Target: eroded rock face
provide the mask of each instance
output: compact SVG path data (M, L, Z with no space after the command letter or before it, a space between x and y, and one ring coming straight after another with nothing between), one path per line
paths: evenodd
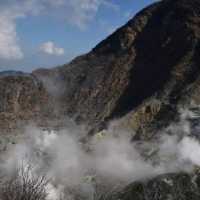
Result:
M200 4L198 0L163 0L165 1L155 3L142 11L121 28L99 44L87 54L74 59L71 63L50 70L46 69L40 69L33 72L33 75L43 82L43 85L48 93L58 115L63 116L69 116L76 119L76 121L88 124L95 129L102 128L109 120L117 118L124 118L126 122L126 126L130 126L133 130L141 134L141 138L150 132L155 128L161 128L168 125L171 120L177 119L178 108L192 102L198 104L200 103L198 92L199 91L200 67L200 45L199 41L200 35ZM10 108L14 113L18 110L30 110L31 113L35 108L31 102L29 108L12 104L6 107L8 114ZM7 88L13 87L11 81ZM28 81L23 87L29 87ZM17 93L12 97L17 99ZM5 104L2 100L2 110ZM7 89L1 92L6 93Z
M200 0L163 0L152 5L142 11L125 25L99 44L87 54L74 59L71 63L52 69L41 69L34 71L31 75L23 74L3 74L0 78L0 130L15 130L19 121L38 121L42 123L52 117L61 116L69 116L74 118L78 121L89 125L94 129L101 129L109 120L120 118L123 126L136 133L134 139L149 140L153 137L151 133L166 126L173 120L178 120L179 113L179 107L183 107L192 103L200 105ZM199 174L191 175L182 173L164 175L142 182L134 183L121 192L116 199L129 200L200 200L200 183Z
M171 120L178 120L178 108L192 102L196 104L200 103L199 93L200 67L200 45L199 41L200 35L200 4L198 0L165 0L156 3L143 10L127 23L98 45L90 52L75 59L71 63L52 69L39 69L33 72L33 76L29 75L24 76L17 74L12 74L11 78L4 76L0 77L2 84L1 86L0 111L7 115L19 113L25 119L28 112L30 117L34 113L42 113L41 108L45 107L47 117L50 110L54 110L55 116L68 116L76 119L77 122L86 123L93 129L101 129L110 120L117 118L124 119L124 124L137 133L137 139L143 139L151 137L152 130L159 129L169 124ZM43 100L38 99L45 99L44 102L51 102L51 108L43 105ZM39 80L43 82L43 86L36 86L34 82ZM39 87L45 87L40 91ZM12 93L11 97L6 93Z
M196 174L176 173L178 174L168 174L162 175L147 181L141 182L136 182L131 185L130 185L120 193L115 196L114 196L110 199L133 200L198 200L200 197L200 177L198 173Z
M5 131L11 131L17 129L21 122L27 123L30 119L32 121L40 118L44 118L47 113L49 112L47 108L48 108L48 95L41 83L37 78L31 75L17 72L16 73L12 73L1 73L0 76L0 121L1 133Z
M135 122L134 130L147 132L151 130L152 124L159 124L160 127L165 126L172 119L176 118L178 109L178 105L183 105L190 102L193 98L198 105L199 99L197 94L199 89L200 61L200 45L199 41L200 35L200 2L197 0L166 0L161 2L158 2L143 10L125 25L99 44L88 54L78 57L69 64L50 70L38 70L33 73L42 80L50 74L52 78L58 85L58 90L63 92L59 95L59 103L62 111L66 114L77 119L79 121L87 123L94 127L98 127L113 118L120 118L128 114L130 119Z

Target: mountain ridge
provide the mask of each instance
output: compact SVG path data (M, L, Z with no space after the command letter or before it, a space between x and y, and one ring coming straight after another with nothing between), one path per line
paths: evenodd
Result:
M69 63L52 69L38 69L25 76L20 73L12 74L6 73L0 77L0 133L15 131L22 126L17 123L27 124L33 122L40 126L51 128L51 120L55 122L57 128L62 125L68 117L73 119L79 124L84 124L88 129L88 133L93 134L106 128L110 121L118 119L117 128L127 129L133 134L133 141L151 141L155 136L172 123L179 122L180 118L180 110L192 106L199 106L200 100L200 0L164 0L151 5L140 12L126 24L96 46L88 53L76 58ZM198 200L200 196L199 187L199 171L189 174L181 173L165 174L154 178L131 184L120 193L117 193L117 199L128 200L176 200ZM173 187L169 184L173 182Z
M200 35L199 20L199 4L198 0L193 0L189 2L185 0L176 0L178 1L165 0L153 4L144 9L140 12L127 23L94 47L89 53L76 58L69 63L52 69L40 69L33 71L30 75L30 79L35 78L41 83L48 94L46 100L46 104L53 106L46 109L54 110L51 117L57 119L58 116L69 116L79 123L85 123L90 129L97 130L104 128L109 121L118 118L126 119L125 120L134 132L146 134L152 130L153 124L165 127L170 121L177 118L178 114L178 107L183 106L186 102L193 101L199 102L198 95L199 70L198 63L200 62L199 53L200 48L199 41ZM186 99L185 92L188 96Z
M199 73L198 62L199 64L199 34L200 30L198 24L199 23L198 8L199 2L195 0L189 2L184 0L180 0L176 1L166 0L151 5L140 12L136 16L106 39L101 42L87 54L78 57L68 64L45 72L52 75L55 80L61 79L67 88L63 87L65 91L60 100L60 102L66 113L80 121L98 129L98 127L110 120L121 117L133 112L133 117L142 113L137 111L142 107L144 119L149 115L156 120L147 121L146 126L151 126L152 121L157 122L159 117L161 121L168 121L161 117L163 112L170 112L166 116L175 116L178 114L178 102L184 98L184 92L190 84L196 85L194 80L198 79ZM144 122L139 122L134 129L137 132L145 124L139 125ZM41 78L40 70L32 73ZM157 106L157 112L152 112L151 107ZM153 97L159 104L150 103ZM149 131L148 127L145 131ZM143 106L147 101L146 106Z

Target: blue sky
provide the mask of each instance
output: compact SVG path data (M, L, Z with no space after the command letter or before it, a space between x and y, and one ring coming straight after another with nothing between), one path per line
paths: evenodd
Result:
M5 70L16 70L31 71L37 68L44 67L52 67L66 63L76 56L90 51L95 45L110 34L117 28L124 24L140 10L151 3L155 2L155 0L55 0L0 0L0 71Z

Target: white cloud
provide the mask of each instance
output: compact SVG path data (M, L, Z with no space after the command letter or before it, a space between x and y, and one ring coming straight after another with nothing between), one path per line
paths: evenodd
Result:
M14 16L10 15L7 13L4 13L0 14L0 58L5 59L19 59L23 58L23 54L19 46L18 45L18 40L16 31L16 27L14 19Z
M50 4L54 7L56 6L53 4L60 5L61 5L62 8L60 9L59 7L59 13L63 16L67 23L68 23L77 27L82 30L86 28L89 23L94 19L96 14L102 6L112 10L117 11L119 8L119 6L110 2L111 1L103 0L60 0L60 1L56 3L56 2L51 0L52 3Z
M129 18L133 17L133 13L130 11L128 11L124 13L124 17L129 19Z
M116 31L117 27L117 26L112 25L108 22L104 20L99 20L99 25L102 29L103 30L104 30L106 34L110 35L111 34L115 31Z
M93 20L96 14L101 6L108 7L106 8L117 10L118 6L106 0L56 0L58 1L52 0L1 0L0 3L0 59L19 59L23 58L23 53L19 45L19 38L17 34L16 27L16 23L17 19L21 17L25 17L28 15L49 15L63 19L69 24L73 25L81 29L85 29L89 23ZM49 53L52 49L54 54L55 53L60 55L63 54L63 49L59 48L52 48L52 44L46 45L50 47Z
M64 54L64 49L60 47L57 47L54 42L50 41L43 43L40 47L40 51L47 54L52 55L60 56Z

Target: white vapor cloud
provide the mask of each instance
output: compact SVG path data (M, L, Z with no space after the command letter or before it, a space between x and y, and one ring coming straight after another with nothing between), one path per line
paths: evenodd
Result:
M69 195L68 191L78 191L82 194L91 196L96 191L95 187L97 183L99 187L105 186L107 191L116 186L123 187L127 184L137 180L144 180L160 174L183 171L192 172L196 166L200 167L200 143L196 138L191 135L191 129L185 126L190 126L190 124L185 124L188 118L198 117L192 112L182 110L180 114L180 122L172 125L165 129L159 137L151 141L130 142L132 137L130 133L121 129L116 129L117 121L110 124L107 130L98 133L83 143L81 139L86 132L79 127L73 126L69 124L66 129L59 131L45 131L33 126L27 127L25 135L19 143L13 146L5 153L0 158L3 161L0 165L0 173L9 175L22 161L26 164L31 163L35 168L36 173L44 172L50 180L49 184L46 189L49 195L47 200L57 200L61 196L67 199L65 195Z
M117 10L118 6L106 0L53 0L2 0L0 3L0 59L22 59L24 55L20 46L20 39L16 32L17 20L22 17L25 17L29 15L47 15L63 19L69 24L73 25L81 29L85 29L89 23L93 20L100 7L103 6L113 10ZM63 49L54 49L54 53L58 55L63 54ZM47 45L52 46L52 43ZM51 52L52 49L47 52Z
M47 200L55 200L65 191L70 188L76 188L84 193L89 193L90 196L94 191L94 179L98 182L103 180L103 185L113 186L117 183L125 185L132 181L155 175L161 172L160 168L155 167L144 160L134 146L130 141L130 137L122 133L122 137L116 137L112 134L101 138L97 134L86 146L79 141L82 136L70 131L70 127L60 132L50 131L43 131L35 127L28 127L25 140L18 144L4 155L4 162L0 166L0 171L6 172L7 176L17 167L23 162L27 165L30 163L35 167L36 173L43 171L51 181L47 188L49 195Z
M180 157L185 160L187 160L197 166L200 166L200 145L199 141L195 140L194 138L186 137L181 141L181 142L179 146Z
M64 48L58 47L56 46L54 42L50 41L49 41L47 42L46 42L41 45L39 49L40 49L40 51L47 54L52 55L60 56L64 54Z

